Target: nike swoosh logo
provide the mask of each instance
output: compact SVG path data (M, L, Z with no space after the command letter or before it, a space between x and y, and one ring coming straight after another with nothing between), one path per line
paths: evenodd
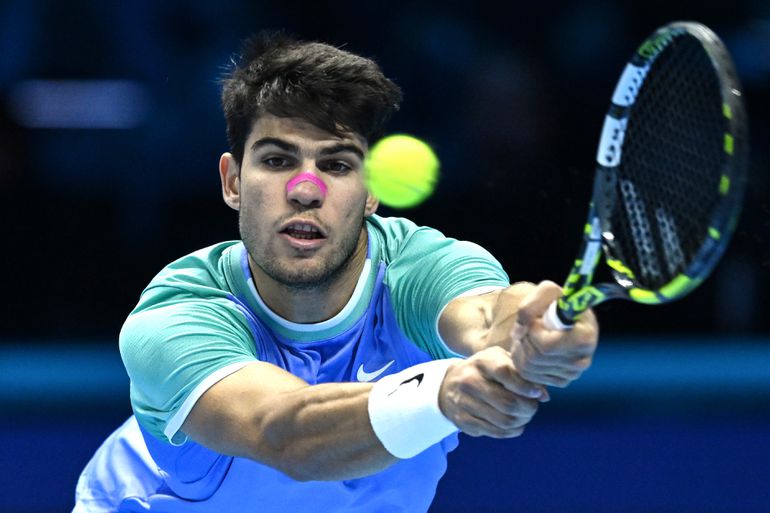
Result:
M394 390L389 393L388 396L392 395L396 392L404 389L403 387L409 383L416 382L416 386L411 388L416 388L420 386L424 376L424 372L417 375L404 381Z
M366 372L364 369L364 364L361 364L358 369L356 375L356 379L360 382L368 382L373 380L380 376L384 372L396 361L392 360L386 364L378 370L371 372Z
M419 387L423 379L425 373L421 373L409 379L402 382L399 386L403 386L410 382L415 381L417 382L417 387Z

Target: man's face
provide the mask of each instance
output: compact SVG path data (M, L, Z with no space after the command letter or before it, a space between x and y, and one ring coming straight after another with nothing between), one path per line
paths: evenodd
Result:
M230 206L238 209L240 232L253 264L274 280L282 284L305 289L325 286L343 271L357 249L365 249L366 239L363 230L364 217L376 209L376 201L367 194L363 174L363 159L367 148L364 140L352 134L340 138L297 118L282 118L265 114L255 123L246 142L243 160L238 177L229 176L232 169L222 175L230 178L234 195L225 191L225 199ZM309 173L311 179L297 182L294 178ZM232 159L228 165L237 166Z

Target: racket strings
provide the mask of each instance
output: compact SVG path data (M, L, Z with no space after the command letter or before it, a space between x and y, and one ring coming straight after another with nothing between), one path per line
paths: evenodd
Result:
M630 111L616 187L619 200L615 202L611 217L618 256L636 275L637 282L643 287L654 290L671 281L693 261L708 235L709 224L719 199L719 184L725 160L723 145L725 128L720 87L712 62L698 40L687 33L674 39L656 58Z

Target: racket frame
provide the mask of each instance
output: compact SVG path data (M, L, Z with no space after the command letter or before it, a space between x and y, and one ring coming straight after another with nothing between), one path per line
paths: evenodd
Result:
M590 308L610 299L623 299L645 304L661 304L683 297L699 286L707 277L725 250L738 219L743 195L748 152L746 118L736 72L729 54L720 39L708 28L696 22L675 22L660 28L642 43L624 70L614 90L611 106L605 118L597 154L597 163L593 192L580 250L563 288L563 296L553 304L547 316L552 327L568 329L581 314ZM696 255L684 271L656 290L645 288L639 284L632 270L612 253L613 234L609 225L602 222L613 206L605 199L614 195L605 193L608 187L614 187L617 179L616 169L621 161L623 139L629 112L649 70L655 60L674 38L689 33L701 42L716 70L720 70L720 81L722 100L722 114L726 122L723 149L728 158L719 185L719 193L722 199L712 215L704 242ZM592 284L593 276L602 255L616 282Z

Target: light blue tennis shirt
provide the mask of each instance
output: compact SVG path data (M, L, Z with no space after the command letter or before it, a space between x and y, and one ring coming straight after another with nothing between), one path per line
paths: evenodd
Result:
M426 361L456 356L442 341L437 329L439 314L451 300L465 294L478 294L509 285L509 279L498 262L484 249L474 244L444 237L441 233L400 218L384 218L374 215L367 218L368 257L351 299L335 317L317 324L297 324L279 317L264 304L253 282L242 242L224 242L196 252L171 263L152 280L124 325L120 338L120 350L131 381L131 402L135 414L105 442L80 476L75 512L119 511L124 512L360 512L427 511L446 466L446 454L457 446L456 433L412 458L403 460L376 474L354 480L299 482L274 469L251 460L216 453L187 438L179 429L199 397L213 384L254 361L270 362L312 384L374 380Z

